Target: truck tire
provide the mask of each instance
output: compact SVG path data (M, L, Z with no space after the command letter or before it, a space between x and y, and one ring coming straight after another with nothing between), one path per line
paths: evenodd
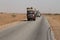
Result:
M26 19L29 21L30 21L30 19Z
M33 19L34 22L36 19Z

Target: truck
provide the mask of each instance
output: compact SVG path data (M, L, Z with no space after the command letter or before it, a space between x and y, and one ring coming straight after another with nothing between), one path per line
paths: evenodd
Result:
M40 11L38 10L36 10L36 17L40 17L41 15Z
M36 19L36 14L34 9L32 8L34 7L27 7L27 19L28 21L32 20L35 21Z

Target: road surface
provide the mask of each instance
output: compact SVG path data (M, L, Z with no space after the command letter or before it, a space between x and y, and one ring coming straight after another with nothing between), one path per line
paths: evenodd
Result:
M10 28L9 28L0 32L0 40L53 40L54 38L54 37L51 32L50 27L50 25L49 25L47 20L42 16L39 18L38 17L36 21L23 21L22 23L18 23L18 24L14 26L16 27Z

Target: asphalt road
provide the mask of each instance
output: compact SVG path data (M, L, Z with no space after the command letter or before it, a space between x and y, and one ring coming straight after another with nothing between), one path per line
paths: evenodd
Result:
M17 23L19 24L15 25L15 27L4 30L0 32L0 40L54 40L54 34L53 36L51 29L50 31L50 26L47 20L46 21L46 17L45 19L42 15L39 19L38 17L36 21L24 21L21 23Z

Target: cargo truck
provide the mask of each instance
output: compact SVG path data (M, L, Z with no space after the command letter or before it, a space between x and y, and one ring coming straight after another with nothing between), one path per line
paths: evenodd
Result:
M36 19L36 14L34 9L32 8L34 7L27 7L27 19L28 21L33 20L35 21Z

